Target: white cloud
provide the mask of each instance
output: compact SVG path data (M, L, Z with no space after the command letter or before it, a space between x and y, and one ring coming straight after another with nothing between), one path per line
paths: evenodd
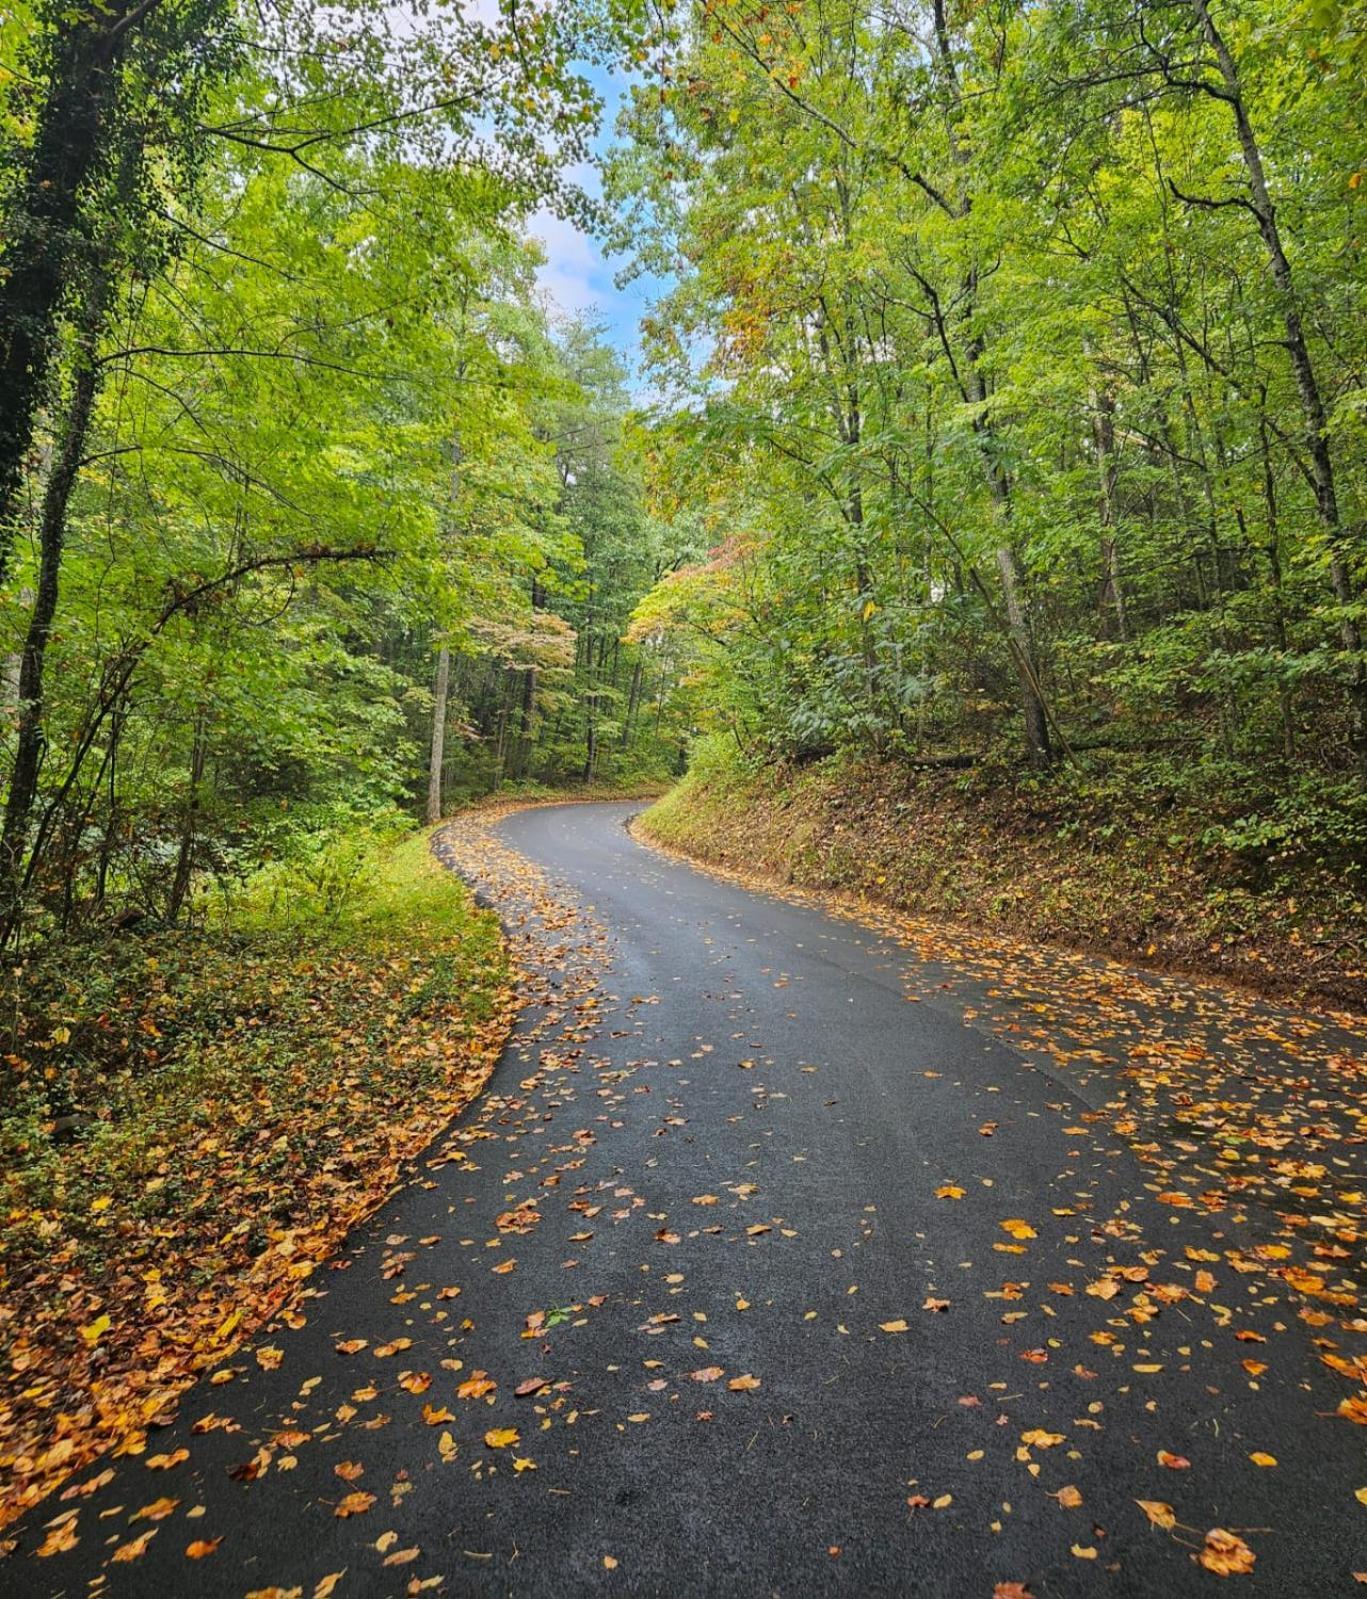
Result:
M531 220L529 232L542 244L547 259L537 273L539 288L553 306L569 317L594 309L610 317L618 296L608 267L597 244L572 223L545 211L539 211Z

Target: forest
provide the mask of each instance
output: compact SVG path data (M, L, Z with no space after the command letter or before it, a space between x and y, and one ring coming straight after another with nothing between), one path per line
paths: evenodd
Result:
M320 1259L438 1126L483 1087L516 1011L517 972L493 916L428 856L424 825L551 798L658 796L656 840L730 868L1328 1003L1367 1003L1367 531L1366 12L1360 0L426 0L13 0L0 19L0 1130L0 1527L109 1445L175 1381L221 1355L237 1302L277 1308L302 1235ZM545 216L578 229L649 302L632 344L595 310L564 311L542 288Z
M1241 6L1223 23L1203 5L860 7L563 8L484 21L452 9L408 27L383 6L246 12L207 3L95 11L78 27L41 5L15 12L5 34L2 500L8 760L0 860L8 944L144 913L172 924L271 861L307 856L346 831L521 782L667 781L694 754L751 767L851 754L916 765L994 765L994 787L1038 775L1210 810L1206 841L1256 875L1337 872L1352 889L1367 849L1360 193L1361 34L1337 5ZM527 218L541 205L607 232L625 276L650 270L665 287L646 318L644 392L591 320L557 318L537 296ZM632 78L598 195L579 182L601 111L583 63L616 61Z

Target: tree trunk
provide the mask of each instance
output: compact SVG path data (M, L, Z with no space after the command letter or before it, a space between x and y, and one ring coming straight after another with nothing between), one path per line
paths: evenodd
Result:
M639 707L643 677L643 655L639 648L633 671L626 712L623 724L620 746L624 752L629 748L634 724Z
M1118 639L1124 643L1128 638L1127 612L1116 538L1116 498L1117 472L1114 438L1115 401L1109 390L1104 387L1092 395L1092 424L1098 471L1099 509L1101 522L1102 606L1110 608Z
M55 346L58 318L82 241L80 228L82 192L108 149L110 127L118 108L120 66L134 27L156 8L156 0L109 0L105 5L75 4L67 14L53 47L48 92L43 100L23 176L0 223L0 449L0 583L8 575L19 497Z
M444 748L449 687L450 655L449 648L443 644L438 653L434 691L434 702L431 735L426 819L429 825L441 820L443 807L443 782Z
M537 678L537 667L529 666L522 670L518 729L516 741L513 775L515 781L526 777L530 766L533 740L533 723Z
M40 553L37 585L21 657L18 686L19 708L16 750L0 837L0 946L9 941L16 930L23 896L24 860L43 753L44 679L45 657L57 604L69 501L80 471L100 375L96 359L96 345L103 318L106 283L101 273L90 286L69 405L59 447L46 487L40 525Z
M206 711L202 706L197 713L194 724L189 789L176 868L168 901L167 921L173 923L177 920L192 881L196 828L199 812L200 789L203 779L207 752Z
M995 553L1002 585L1004 602L1010 638L1022 687L1027 755L1032 761L1043 762L1049 760L1051 753L1048 717L1036 673L1027 616L1020 595L1019 576L1015 553L1009 544L1003 543Z
M1367 771L1367 662L1363 657L1363 634L1351 610L1357 596L1350 567L1351 541L1341 521L1323 401L1303 325L1290 264L1285 252L1274 206L1268 192L1261 151L1244 102L1238 67L1211 15L1207 0L1191 0L1194 15L1215 56L1248 176L1253 211L1281 300L1285 342L1299 394L1317 516L1326 532L1332 588L1344 611L1339 635L1350 660L1349 688L1353 718L1352 741L1360 765Z

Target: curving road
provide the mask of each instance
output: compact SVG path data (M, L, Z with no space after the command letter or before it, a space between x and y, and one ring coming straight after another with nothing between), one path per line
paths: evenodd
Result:
M505 857L484 861L485 890L517 933L539 985L487 1096L322 1277L301 1326L262 1335L284 1358L270 1371L239 1354L232 1383L193 1390L155 1447L190 1457L162 1472L129 1458L80 1507L80 1541L67 1553L34 1557L55 1500L33 1517L0 1575L4 1595L489 1594L806 1594L1031 1595L1349 1594L1367 1563L1366 1432L1337 1410L1354 1385L1321 1357L1351 1362L1365 1347L1341 1202L1355 1194L1342 1078L1325 1094L1305 1062L1360 1061L1362 1038L1241 998L1044 952L910 949L853 922L722 882L644 848L625 831L631 805L527 810L497 831L544 879ZM1216 1102L1255 1102L1257 1128L1284 1125L1293 1146L1255 1144L1231 1162L1182 1085L1149 1066L1197 1060ZM469 872L479 845L457 831L439 847ZM178 1500L161 1521L130 1519L158 1495ZM111 1553L149 1529L144 1549L115 1564ZM1324 1196L1312 1165L1351 1185ZM194 1562L184 1552L193 1539L222 1542ZM1283 1184L1277 1157L1303 1162Z

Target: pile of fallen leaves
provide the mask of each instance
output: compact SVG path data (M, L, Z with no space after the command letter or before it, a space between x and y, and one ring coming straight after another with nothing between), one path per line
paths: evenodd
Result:
M648 813L649 837L723 867L761 870L788 884L854 894L891 907L1181 973L1229 978L1269 995L1367 1011L1367 906L1359 874L1338 861L1305 859L1263 880L1206 840L1215 800L1205 793L1183 796L1130 783L1123 767L1090 788L1062 781L1023 783L1007 772L916 771L892 762L832 762L773 769L751 776L722 768L693 773Z
M48 950L6 974L0 1093L0 1526L103 1452L142 1453L193 1376L222 1360L270 1315L289 1314L289 1299L339 1239L389 1193L401 1168L479 1091L497 1059L515 1011L508 961L495 916L475 909L465 888L429 858L425 838L411 838L385 856L375 892L340 919L234 929L129 931L104 946Z

